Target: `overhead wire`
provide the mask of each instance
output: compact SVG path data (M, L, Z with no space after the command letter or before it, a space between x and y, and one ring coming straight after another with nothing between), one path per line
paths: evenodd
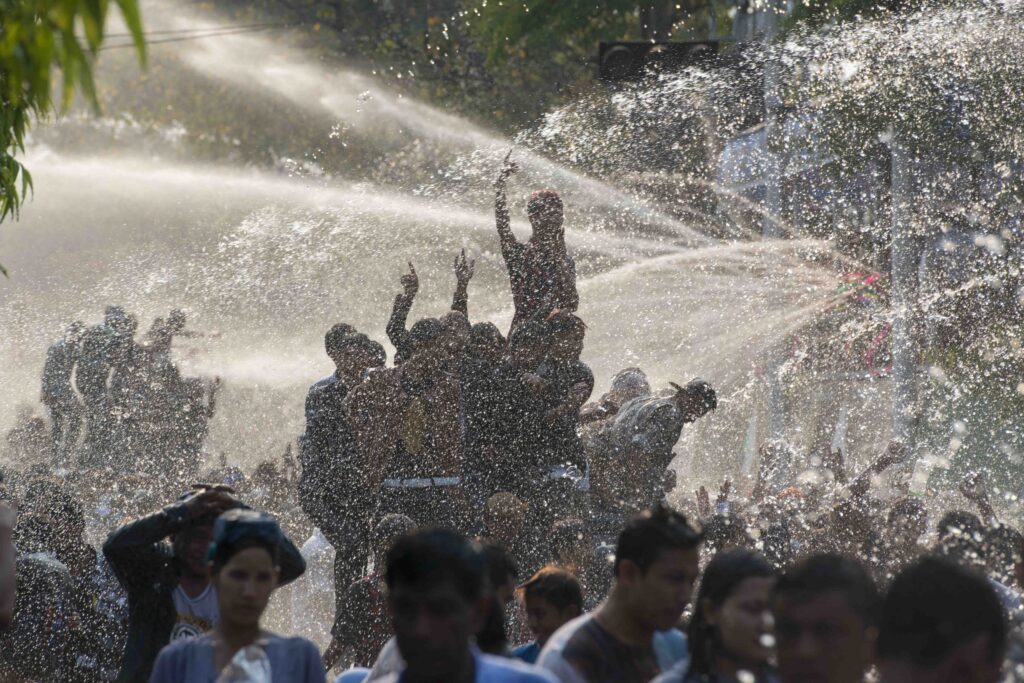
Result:
M281 28L299 25L304 22L267 24L238 27L229 27L205 29L171 30L163 32L158 31L146 32L143 36L179 34L172 37L162 38L146 41L146 46L180 42L223 36L237 35L264 31L274 28ZM105 44L100 47L100 51L114 49L133 48L137 47L134 42L122 42L124 43ZM130 34L112 34L107 37L130 37Z

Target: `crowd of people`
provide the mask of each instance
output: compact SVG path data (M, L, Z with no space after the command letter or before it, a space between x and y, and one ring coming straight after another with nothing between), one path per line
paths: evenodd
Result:
M210 468L201 450L218 383L182 377L171 359L172 339L185 331L184 315L175 310L137 343L134 318L112 306L99 326L72 325L47 354L42 391L51 427L49 464L8 473L0 522L0 681L319 682L335 671L339 681L467 682L473 681L825 683L1024 680L1021 593L1024 588L1024 536L999 519L981 475L966 477L959 492L974 509L936 510L901 482L909 450L894 441L862 472L850 473L841 451L815 454L815 476L786 480L791 452L777 443L762 447L757 478L688 496L671 465L682 429L717 408L716 390L700 378L655 391L640 368L622 369L603 396L593 397L594 375L581 359L587 328L577 312L576 267L564 243L562 201L554 191L534 192L526 207L534 235L524 244L512 234L505 185L516 166L507 160L496 182L497 231L516 309L510 330L469 318L469 289L475 265L463 252L454 259L455 290L451 310L407 324L420 281L411 263L385 330L396 354L347 323L335 324L325 334L324 348L335 370L309 388L298 452L262 462L250 476L222 461ZM325 646L270 632L275 590L290 583L294 596L292 625ZM316 633L316 599L333 593L329 633ZM104 495L96 495L96 473L112 478ZM102 530L102 548L89 543Z

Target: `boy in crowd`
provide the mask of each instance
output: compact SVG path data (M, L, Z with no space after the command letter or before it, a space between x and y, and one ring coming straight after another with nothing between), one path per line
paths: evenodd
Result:
M514 656L530 664L534 664L547 641L560 627L579 616L583 610L583 599L581 586L577 578L567 571L556 566L548 565L539 570L525 583L518 588L518 595L525 608L529 628L535 638L533 642L522 645L513 651Z

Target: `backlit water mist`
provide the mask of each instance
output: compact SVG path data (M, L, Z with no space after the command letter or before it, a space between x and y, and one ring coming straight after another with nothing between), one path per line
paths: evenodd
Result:
M223 377L225 389L206 448L246 467L277 453L302 430L302 403L307 385L330 372L321 336L336 321L350 322L381 342L398 279L411 259L420 273L421 289L412 316L437 315L447 309L454 281L450 263L462 247L478 260L470 289L470 318L509 324L512 299L494 231L491 180L510 145L522 170L509 189L515 217L522 220L527 192L544 187L558 188L567 205L567 240L579 266L581 315L589 326L585 354L603 391L615 370L641 365L659 388L700 375L720 388L722 407L685 436L682 451L713 467L697 467L695 483L710 483L726 473L750 472L754 451L767 429L768 373L800 356L792 335L816 323L818 336L843 347L842 319L829 316L859 291L840 287L845 273L883 267L884 257L869 266L837 252L829 234L759 207L754 223L733 220L715 204L722 197L744 198L724 181L700 183L628 157L647 135L670 157L700 146L714 162L736 130L719 126L750 86L726 74L695 72L639 90L586 96L511 140L390 89L360 70L326 66L280 37L241 35L152 47L148 78L141 81L127 51L104 53L97 70L116 102L121 79L135 102L184 110L180 126L149 130L135 122L130 107L107 112L104 120L81 115L39 130L27 160L35 178L35 193L18 223L0 229L0 260L12 273L0 290L0 366L7 390L0 400L0 426L10 427L20 406L38 402L39 375L46 348L72 319L96 322L107 304L120 304L140 317L140 330L175 306L184 307L198 336L177 341L176 354L186 372ZM272 153L297 135L323 129L322 145L380 151L381 168L325 175L312 159L277 158L275 168L257 169L230 153L199 156L181 141L198 135L177 92L214 85L224 90L224 107L238 107L237 117L265 127ZM825 108L815 124L841 126L846 83L863 99L875 77L855 56L876 55L877 32L868 27L831 35L799 37L751 59L778 59L790 70L802 64L810 74L797 82ZM825 440L855 435L854 460L861 459L891 435L889 381L863 373L855 382L820 387L801 403L803 411L829 427ZM203 28L217 21L176 5L145 3L148 29ZM809 447L814 440L799 420L780 425L789 439ZM792 239L761 239L764 215ZM859 120L857 151L880 124ZM885 251L890 221L880 218L873 224ZM831 100L819 91L831 73L836 85ZM908 80L928 65L895 70ZM913 40L950 26L920 27ZM996 209L977 203L971 209L985 217ZM886 301L875 317L891 320ZM842 197L823 200L845 211ZM515 230L525 239L529 227L520 221ZM926 55L938 64L948 55Z

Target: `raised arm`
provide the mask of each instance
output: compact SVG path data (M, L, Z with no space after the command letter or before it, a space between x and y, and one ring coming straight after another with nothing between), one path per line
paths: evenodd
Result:
M465 249L463 249L460 254L455 260L454 267L456 278L456 285L451 310L453 311L460 312L468 318L468 285L474 273L475 261L466 257Z
M511 222L506 193L507 179L518 170L516 164L510 160L512 149L504 159L502 168L495 182L496 195L495 203L496 226L499 237L502 255L508 268L512 269L519 256L522 247L516 239L511 229Z
M418 275L410 261L409 266L409 272L402 276L400 281L404 291L395 297L392 313L386 328L387 336L395 348L398 356L407 359L411 352L409 334L407 327L407 319L419 286Z

